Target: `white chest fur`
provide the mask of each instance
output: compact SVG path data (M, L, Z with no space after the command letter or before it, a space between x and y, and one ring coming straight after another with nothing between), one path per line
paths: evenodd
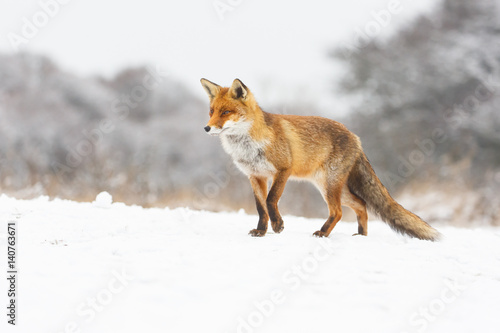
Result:
M265 141L258 142L253 140L249 134L237 134L235 135L221 135L221 141L224 149L231 157L240 170L247 175L256 175L269 177L273 175L276 171L275 167L266 158L264 149L266 145Z

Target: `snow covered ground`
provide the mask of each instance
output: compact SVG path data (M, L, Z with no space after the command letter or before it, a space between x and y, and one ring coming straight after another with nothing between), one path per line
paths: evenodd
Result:
M2 311L0 331L5 332L345 332L498 332L500 324L500 228L461 229L437 224L445 239L436 243L406 238L394 233L382 222L370 221L368 237L351 237L358 227L353 223L339 223L328 239L316 239L310 235L321 227L323 220L285 216L285 231L277 236L271 230L265 238L250 238L246 233L256 225L256 216L240 213L214 213L181 209L149 209L110 202L111 198L101 195L95 203L79 203L61 200L50 201L44 197L28 201L18 200L4 196L0 196L0 238L1 268L6 272L7 222L17 220L19 277L18 286L18 325L14 327L6 324L7 285L5 277L0 282Z

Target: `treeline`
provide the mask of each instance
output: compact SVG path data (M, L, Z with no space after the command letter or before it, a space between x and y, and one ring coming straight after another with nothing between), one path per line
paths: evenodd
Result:
M217 139L206 136L203 129L208 118L208 101L194 94L168 75L168 69L149 67L126 69L110 79L95 77L82 78L60 70L50 59L32 54L0 55L0 189L4 193L27 198L42 195L88 201L94 199L97 193L106 190L118 201L146 206L185 206L214 210L243 208L255 213L252 191L246 178L234 167ZM350 117L341 120L362 139L364 148L381 179L392 192L405 198L409 207L427 219L500 224L500 198L497 193L500 186L500 24L498 0L447 0L433 13L419 18L387 40L373 40L355 50L335 49L331 61L344 62L346 70L335 93L353 97L356 102ZM317 190L307 183L288 183L280 205L284 213L318 217L327 215L326 206ZM287 105L286 112L292 114L318 114L313 107ZM335 110L323 110L322 115L335 118ZM280 113L283 108L265 110Z
M221 148L219 140L207 136L203 129L208 119L208 101L198 99L180 83L170 77L165 69L150 67L127 69L108 80L99 77L81 78L61 70L48 58L30 54L0 55L0 184L2 192L24 198L45 195L85 201L93 200L100 191L109 191L117 201L146 206L188 206L200 209L227 210L242 208L254 211L253 195L247 180L233 165ZM318 215L318 209L324 209L322 200L312 187L291 185L287 191L291 193L282 203L289 213L312 215ZM296 198L292 193L299 187L308 194L307 198Z
M338 48L332 53L335 60L344 62L347 68L346 73L339 85L339 93L350 95L361 100L348 121L349 127L360 135L370 158L387 186L394 191L407 189L411 186L425 186L426 190L437 191L448 188L450 192L449 200L438 203L444 206L460 198L471 198L464 192L473 191L477 195L473 202L469 199L461 204L475 207L469 216L461 216L462 219L485 219L490 222L500 223L498 191L500 187L500 8L497 0L445 0L433 14L420 17L404 29L387 40L373 40L358 49L348 51Z

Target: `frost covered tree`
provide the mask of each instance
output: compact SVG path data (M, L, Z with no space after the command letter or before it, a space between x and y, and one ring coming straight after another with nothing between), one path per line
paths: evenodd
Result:
M76 200L93 200L99 191L108 190L116 200L147 206L154 205L185 206L215 210L241 208L254 210L254 202L251 189L241 173L234 168L228 156L223 151L217 139L208 137L203 129L208 118L208 105L205 99L199 100L179 82L149 66L125 69L112 78L91 77L83 78L61 70L48 58L30 54L0 55L0 192L26 198L43 194ZM300 215L317 214L318 208L324 209L321 201L286 195L283 208ZM288 192L293 192L296 187L291 186ZM201 86L200 95L204 97Z
M500 2L496 0L444 0L435 12L418 18L405 28L386 40L373 40L357 52L351 53L347 59L343 50L337 49L333 54L334 58L345 63L347 68L345 75L338 85L340 93L350 95L362 101L355 104L355 112L348 122L351 128L360 135L370 158L379 169L383 179L390 188L397 189L412 183L429 181L454 182L465 188L477 189L493 209L493 204L486 192L493 187L500 188L500 60Z

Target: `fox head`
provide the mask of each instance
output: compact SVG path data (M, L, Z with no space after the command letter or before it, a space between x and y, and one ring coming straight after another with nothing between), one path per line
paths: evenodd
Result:
M210 100L210 104L209 121L204 129L210 135L217 136L223 134L241 134L248 131L253 121L256 108L256 103L252 93L239 79L235 79L230 88L220 86L208 80L201 78L201 84L207 93Z

